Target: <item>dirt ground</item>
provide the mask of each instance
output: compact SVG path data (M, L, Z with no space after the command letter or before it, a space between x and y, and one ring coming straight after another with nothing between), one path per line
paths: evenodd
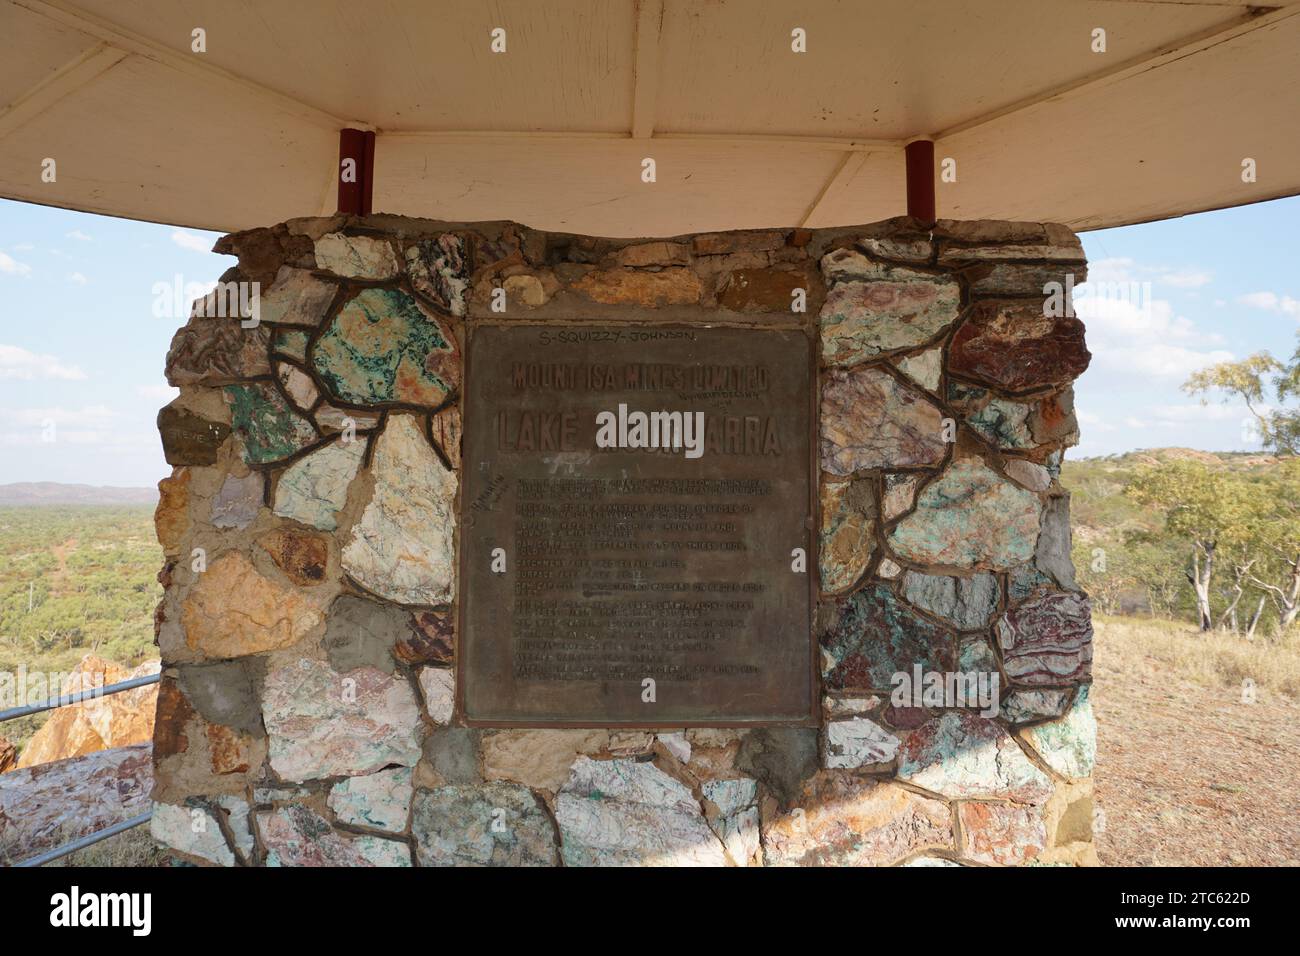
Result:
M1100 624L1095 645L1094 706L1099 728L1098 755L1094 778L1097 804L1103 815L1097 849L1102 864L1111 866L1300 865L1300 703L1263 688L1254 703L1244 703L1241 687L1209 686L1170 674L1170 664L1144 652L1141 638L1132 639L1122 624Z

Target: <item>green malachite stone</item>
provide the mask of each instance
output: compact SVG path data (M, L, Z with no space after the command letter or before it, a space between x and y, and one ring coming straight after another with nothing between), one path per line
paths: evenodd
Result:
M1040 532L1041 503L1037 495L1023 489L992 471L977 457L956 458L939 479L926 486L920 494L914 511L895 525L889 537L893 553L909 562L968 569L1007 570L1032 558Z
M263 464L283 459L310 445L318 436L311 423L289 407L279 392L271 385L264 383L247 384L227 386L225 390L227 401L231 408L232 430L242 439L245 461L250 464Z
M440 404L458 382L455 349L449 333L419 308L414 299L402 291L387 289L366 289L348 302L330 323L313 348L312 361L323 383L338 400L359 405L407 404L433 406Z
M979 411L969 416L967 420L974 430L999 448L1010 449L1033 448L1035 444L1027 423L1031 409L1027 405L995 398Z
M305 362L308 340L307 331L295 329L283 329L276 332L273 341L274 352Z

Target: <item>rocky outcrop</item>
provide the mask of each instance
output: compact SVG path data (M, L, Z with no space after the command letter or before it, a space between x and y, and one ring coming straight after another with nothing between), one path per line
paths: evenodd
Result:
M142 687L96 698L53 710L46 721L25 745L17 766L26 768L108 749L149 742L153 736L157 686L147 685ZM151 661L130 669L90 654L85 656L63 680L60 687L50 689L51 695L65 695L82 692L159 672L159 662Z

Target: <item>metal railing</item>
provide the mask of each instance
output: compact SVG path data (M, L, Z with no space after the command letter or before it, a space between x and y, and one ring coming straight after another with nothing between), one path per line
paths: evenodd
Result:
M135 678L109 685L58 697L39 703L16 707L0 711L0 723L13 719L30 715L158 683L161 677L159 673ZM18 868L40 866L138 826L149 822L152 815L150 811L109 826L15 864Z

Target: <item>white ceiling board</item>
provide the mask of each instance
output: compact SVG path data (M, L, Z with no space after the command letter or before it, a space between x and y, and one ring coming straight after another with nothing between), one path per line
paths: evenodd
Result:
M251 94L241 95L230 110L212 111L212 97L230 94L191 82L176 82L175 74L156 63L131 55L103 74L94 84L64 98L0 142L0 182L10 198L133 218L228 231L318 212L328 184L332 189L337 145L335 133L306 123ZM41 182L42 161L47 157L57 160L57 182ZM159 107L142 113L142 103Z
M848 155L836 176L826 182L824 190L801 224L811 228L871 222L906 214L906 191L904 154L901 149L877 149Z
M902 139L925 135L1014 102L1031 89L1049 88L1077 80L1112 63L1231 18L1236 10L1210 6L1153 7L1145 4L1000 0L996 3L971 3L966 0L873 0L869 3L816 0L779 4L726 0L709 4L666 0L657 129L686 132L734 131ZM1107 54L1099 55L1089 49L1093 27L1107 29ZM791 30L797 26L807 30L807 53L791 52Z
M0 109L47 81L63 67L98 44L82 33L63 26L15 5L0 2Z
M1090 87L941 140L936 145L936 160L950 156L958 161L958 182L938 185L939 215L954 218L1054 219L1082 229L1116 225L1300 193L1300 16L1293 16L1128 77ZM1258 162L1258 182L1243 184L1241 162L1248 156Z
M369 0L0 0L0 196L209 229L236 229L333 210L339 127L358 126L378 132L374 209L449 219L513 219L543 228L626 237L760 226L828 226L881 219L905 211L903 143L916 135L936 136L938 156L959 159L958 182L937 189L940 216L1063 220L1082 227L1106 226L1300 192L1300 5L1252 9L1236 3L1139 0L871 0ZM1259 183L1240 183L1240 158L1259 160ZM640 161L648 155L658 162L658 183L640 182ZM808 54L789 52L790 29L808 30ZM59 160L58 183L38 181L45 156ZM1092 27L1107 29L1108 53L1090 52ZM507 53L490 52L490 29L507 29ZM207 30L207 53L190 52L191 30Z
M395 136L377 138L374 210L452 220L515 219L537 228L611 236L651 236L799 222L810 199L837 167L842 155L833 150L754 145L698 145L686 142L596 138L576 142L539 137L505 137L491 143L447 141ZM642 158L655 159L657 182L641 182Z
M338 116L353 118L386 130L434 129L626 131L632 112L633 65L629 55L636 27L633 0L437 0L182 0L165 4L154 0L79 0L66 6L118 24L158 43L189 54L192 28L206 29L207 53L200 55L215 65ZM492 53L490 31L498 26L506 30L506 53Z

